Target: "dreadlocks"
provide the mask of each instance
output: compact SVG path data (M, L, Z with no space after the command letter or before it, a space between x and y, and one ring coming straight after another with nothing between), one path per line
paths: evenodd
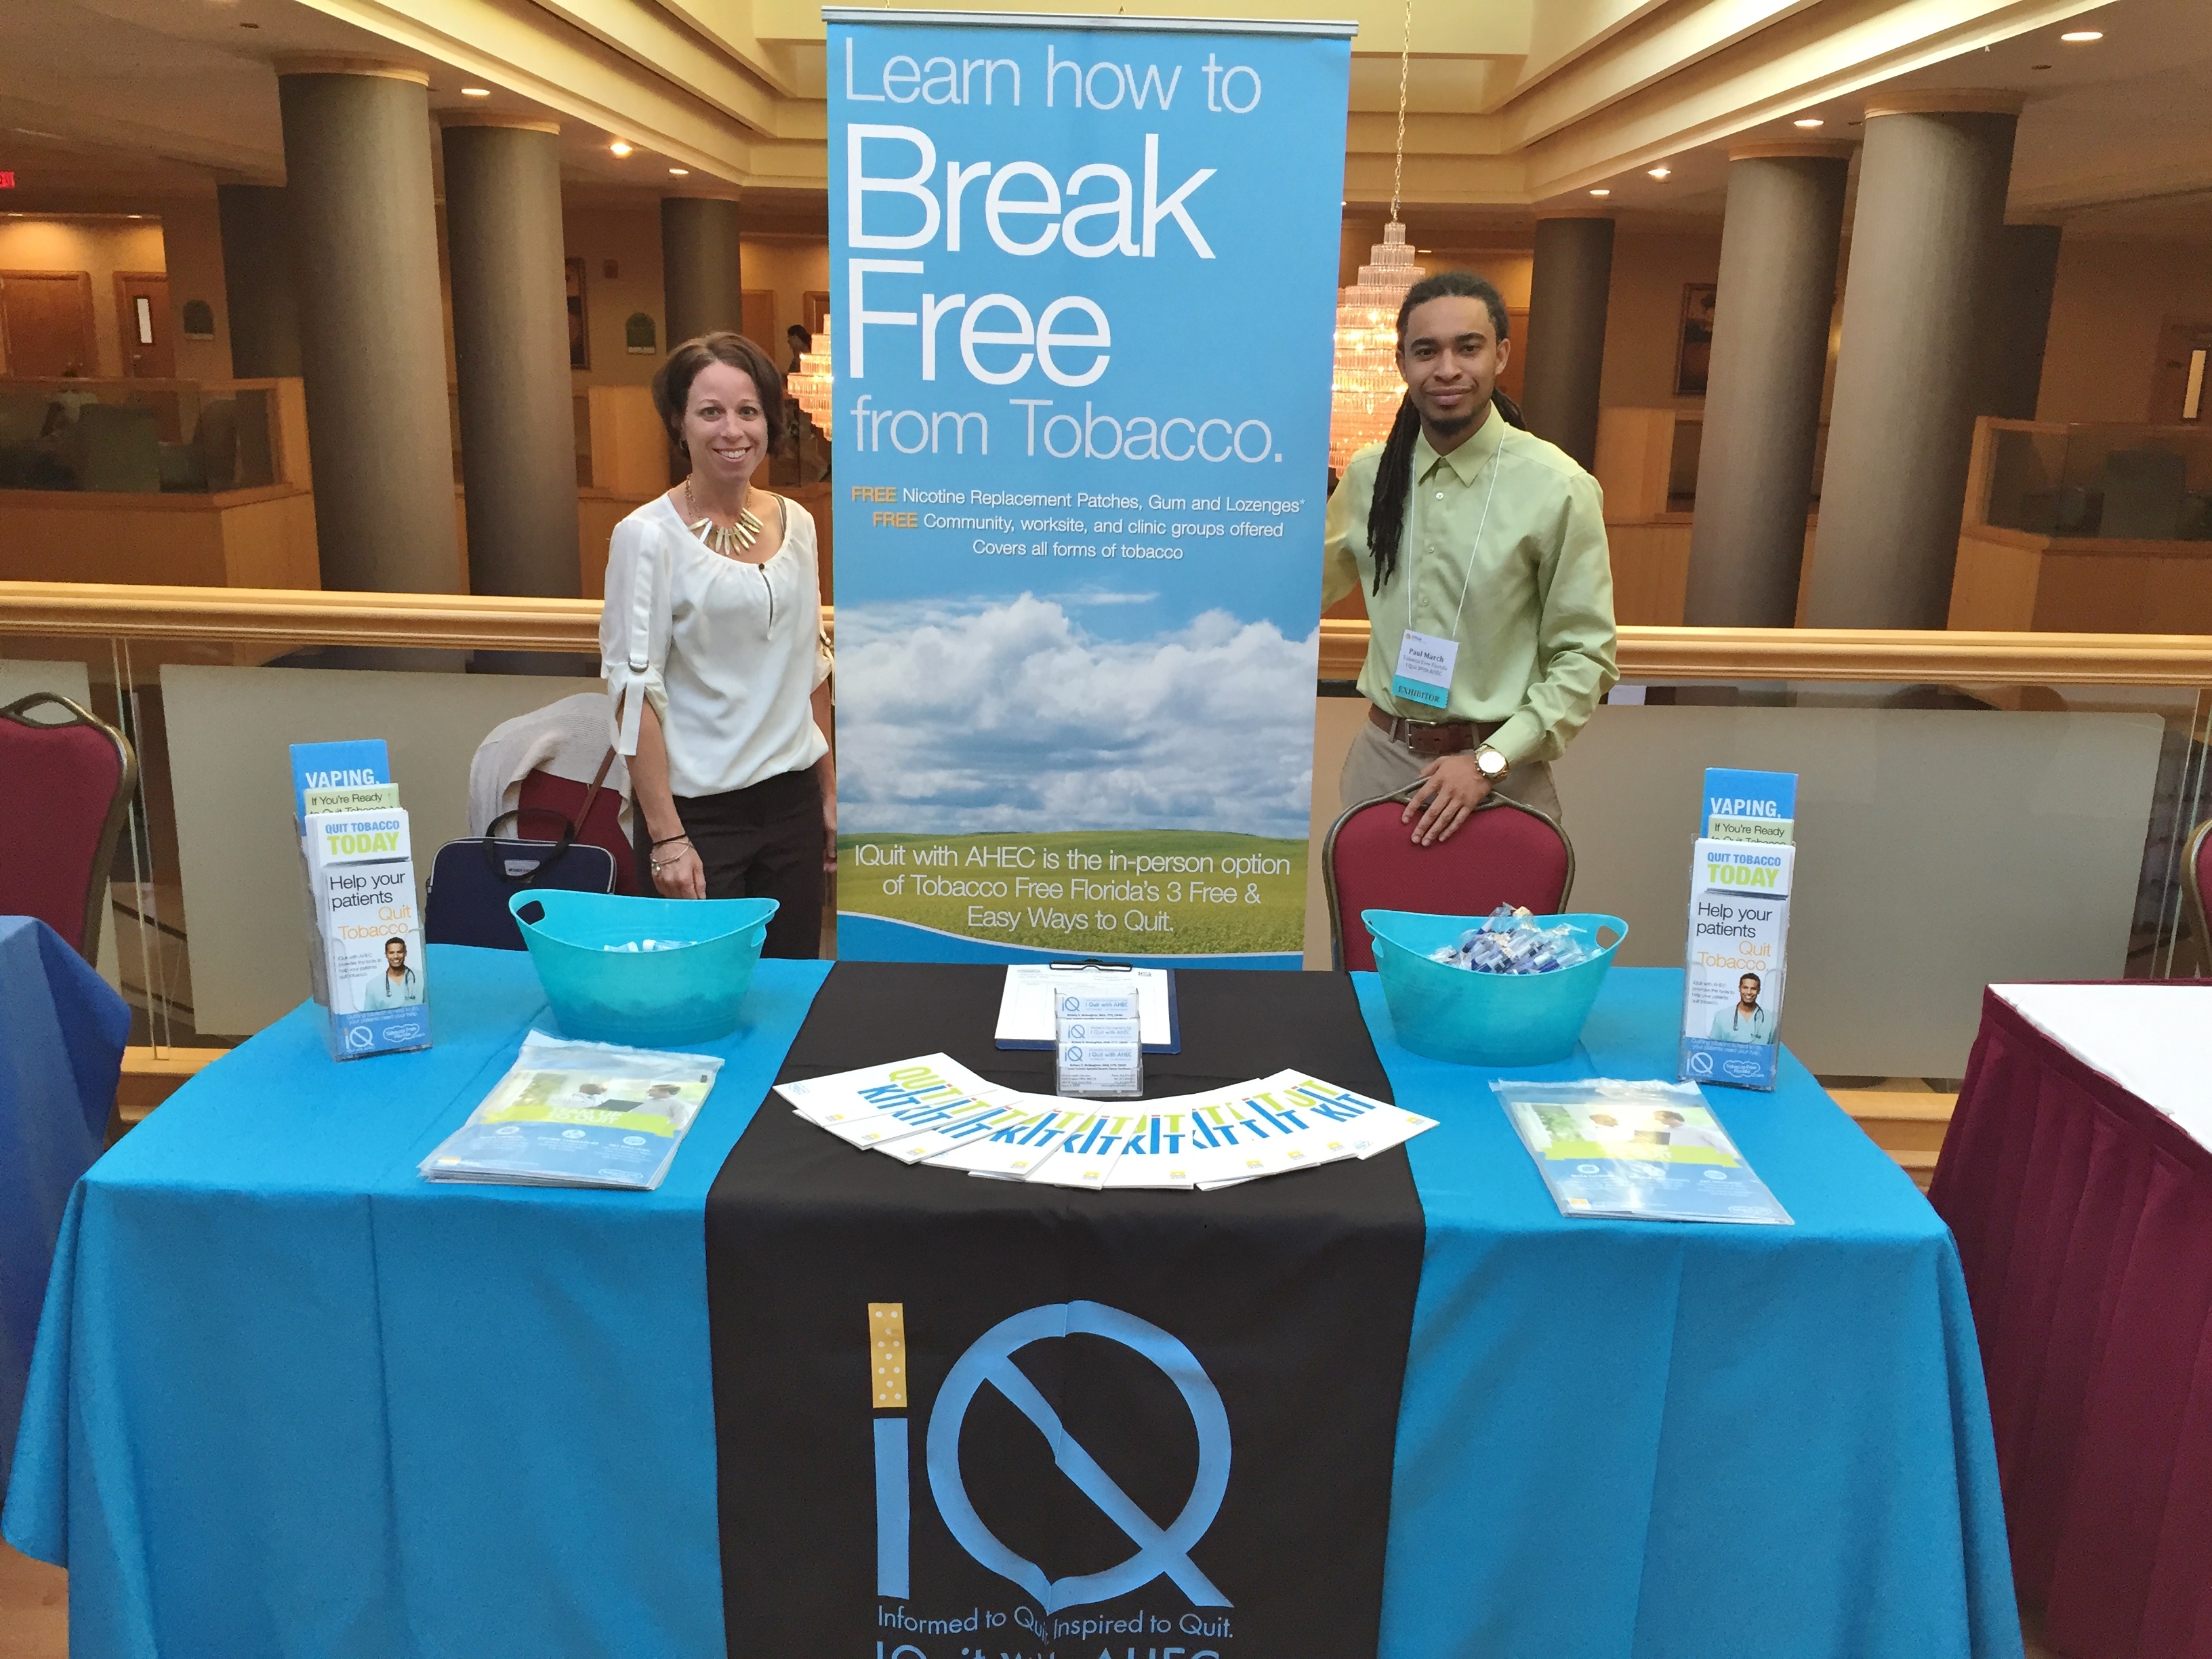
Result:
M1396 569L1412 476L1413 453L1421 423L1409 398L1403 398L1376 471L1368 521L1368 548L1374 564L1374 590L1377 594ZM1508 313L1499 291L1487 279L1463 270L1447 270L1416 283L1403 300L1397 318L1397 340L1402 354L1409 318L1420 305L1443 296L1479 299L1488 309L1498 341L1509 338ZM1526 430L1527 423L1516 404L1500 390L1493 389L1490 402L1507 424Z

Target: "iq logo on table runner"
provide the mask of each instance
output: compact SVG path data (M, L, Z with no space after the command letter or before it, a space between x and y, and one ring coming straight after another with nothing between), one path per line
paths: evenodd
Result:
M955 1176L860 1153L772 1100L755 1115L709 1192L705 1218L726 1626L731 1659L1340 1659L1377 1651L1399 1401L1422 1260L1423 1220L1402 1151L1214 1193L1083 1191ZM831 975L808 1023L861 1018Z
M1193 1562L1188 1553L1218 1514L1226 1491L1231 1461L1231 1433L1221 1396L1191 1351L1174 1335L1134 1316L1097 1303L1078 1302L1034 1308L994 1326L955 1362L928 1419L926 1459L929 1489L947 1529L973 1559L1029 1593L1048 1613L1112 1599L1166 1577L1197 1607L1227 1607L1230 1601ZM1172 1381L1190 1413L1198 1443L1197 1469L1188 1498L1172 1522L1163 1528L1129 1498L1088 1449L1067 1434L1057 1412L1011 1358L1027 1345L1085 1334L1107 1338L1149 1360ZM1054 1462L1073 1486L1126 1534L1133 1553L1109 1570L1054 1579L994 1534L969 1497L961 1464L960 1439L969 1408L986 1383L1014 1406L1054 1449ZM909 1459L906 1417L879 1414L875 1418L878 1595L903 1600L908 1595ZM895 1304L870 1305L877 1407L905 1404L903 1309ZM1171 1634L1175 1626L1160 1622L1152 1634Z

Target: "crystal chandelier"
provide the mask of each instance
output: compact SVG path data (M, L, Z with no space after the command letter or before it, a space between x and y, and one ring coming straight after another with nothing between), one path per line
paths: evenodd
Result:
M825 438L830 438L834 392L831 344L833 337L832 318L825 313L813 337L817 345L801 355L799 368L787 377L787 390Z
M1396 316L1407 292L1426 271L1412 262L1416 250L1405 243L1405 227L1399 219L1410 48L1411 0L1407 0L1401 58L1396 145L1390 218L1382 243L1371 245L1370 263L1360 269L1357 283L1340 291L1332 385L1329 467L1340 475L1355 451L1388 437L1405 389L1396 365Z
M1407 291L1425 272L1413 261L1415 250L1405 243L1405 228L1393 215L1382 242L1370 247L1370 263L1360 269L1357 283L1341 289L1337 313L1329 445L1329 466L1340 475L1352 453L1388 436L1405 389L1396 362L1398 309Z

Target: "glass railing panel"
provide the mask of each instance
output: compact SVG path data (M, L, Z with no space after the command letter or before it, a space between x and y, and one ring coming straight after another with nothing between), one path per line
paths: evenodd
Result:
M231 410L226 416L217 398L210 398L203 405L199 429L205 451L204 467L210 491L264 488L277 483L276 397L266 388L242 387L230 395Z
M1572 908L1620 915L1631 924L1623 966L1680 967L1686 945L1689 866L1706 766L1794 770L1802 781L1784 1040L1818 1073L1832 1078L1957 1078L1963 1069L1985 984L2021 980L2175 977L2212 971L2186 903L2182 852L2192 828L2212 817L2212 695L2193 686L1996 681L1670 680L1656 674L1600 708L1555 770L1577 862ZM471 672L514 658L372 641L411 636L387 621L368 643L307 645L272 637L64 639L0 634L0 703L33 690L54 690L126 732L140 751L141 781L117 854L99 959L133 1005L135 1040L184 1046L234 1042L278 1017L306 995L304 911L288 793L289 744L360 736L384 738L415 831L418 879L441 844L471 828L471 765L481 743L502 721L571 696L599 696L589 655L540 656L532 673ZM1328 917L1319 901L1320 840L1337 813L1336 774L1368 708L1357 696L1317 697L1308 965L1328 964ZM493 633L512 651L589 641L588 608L518 601L525 624L536 605L559 624ZM459 611L476 603L374 596L391 609ZM269 626L289 629L331 601L319 595ZM448 617L417 624L413 638L459 638ZM2110 646L2116 669L2133 647Z
M2183 426L2078 425L2067 428L2063 470L2057 492L2056 534L2120 540L2197 540L2212 538L2212 433Z
M406 652L406 667L380 667L373 651L340 647L296 652L260 666L164 664L158 679L172 769L178 860L191 921L189 939L198 1029L218 1036L240 1037L280 1016L303 996L305 910L290 804L289 745L358 737L386 739L402 804L409 811L418 883L427 878L436 848L470 833L470 764L486 736L503 721L576 694L599 695L595 678L469 672L470 653ZM597 672L590 659L575 659L584 676Z
M59 696L121 732L131 746L137 773L107 872L108 887L94 957L97 970L124 995L131 1011L131 1043L189 1048L210 1042L196 1027L165 712L155 675L165 657L173 661L227 661L236 654L230 646L100 637L49 638L0 635L0 707L40 691ZM50 707L32 712L37 720L52 720L59 714Z
M1989 495L1982 518L1991 526L2041 534L2060 533L2061 482L2066 469L2066 435L2063 430L1992 425ZM2067 507L2070 517L2078 525L2086 508L2077 501Z
M1668 467L1667 509L1684 513L1692 509L1695 501L1702 455L1703 419L1677 417Z
M1556 770L1577 860L1574 908L1614 912L1632 923L1623 963L1674 967L1684 961L1690 856L1705 766L1731 766L1799 774L1797 887L1790 924L1785 1041L1817 1073L1955 1078L1962 1073L1986 983L2029 980L2163 977L2189 970L2200 947L2184 925L2179 843L2212 809L2205 784L2206 697L2185 689L1750 683L1645 687L1641 705L1601 707Z
M133 495L210 495L268 486L278 480L276 401L264 383L58 380L0 380L0 489Z

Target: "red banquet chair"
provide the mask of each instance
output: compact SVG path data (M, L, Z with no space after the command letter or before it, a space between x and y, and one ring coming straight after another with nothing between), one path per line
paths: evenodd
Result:
M88 960L95 957L110 867L137 778L135 753L123 734L70 700L50 692L34 692L0 709L0 798L15 809L0 814L0 914L28 915L46 922ZM32 718L35 709L54 710L58 718Z
M1522 906L1540 915L1563 912L1575 873L1573 848L1562 827L1540 810L1493 794L1468 817L1449 840L1422 848L1411 842L1410 827L1400 821L1409 790L1353 805L1335 820L1324 842L1322 863L1334 966L1351 971L1373 971L1372 945L1359 916L1365 908L1386 908L1481 917L1502 903Z
M555 775L541 768L526 774L521 781L517 816L512 833L520 836L545 836L548 813L576 823L576 842L604 848L614 857L616 893L633 895L638 892L634 848L620 828L621 793L614 788L600 788L586 820L576 823L576 816L583 808L590 788L586 783Z

